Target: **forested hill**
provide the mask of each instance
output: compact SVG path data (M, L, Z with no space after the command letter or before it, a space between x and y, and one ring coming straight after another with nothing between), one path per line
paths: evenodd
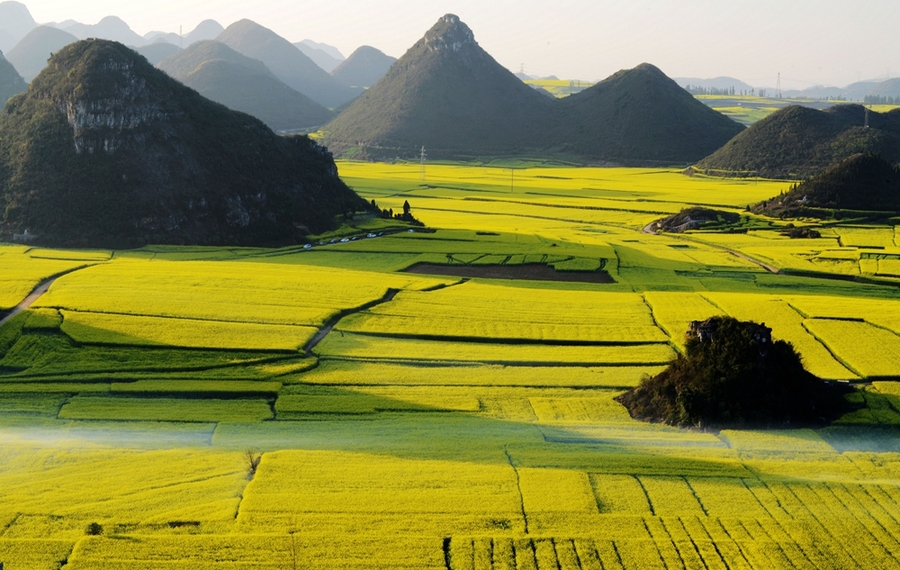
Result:
M537 93L500 65L478 45L471 30L454 15L443 16L413 47L397 61L377 84L364 93L333 121L326 126L326 143L336 154L357 148L364 156L387 158L416 154L423 145L431 157L441 158L515 155L537 151L545 144L535 131L546 131L552 102Z
M556 128L551 136L558 149L589 159L602 159L618 163L643 162L680 163L712 152L744 129L739 124L697 100L655 66L644 63L632 69L620 71L603 81L581 92L559 100L557 104Z
M740 125L700 103L652 65L644 64L632 70L624 70L586 91L563 100L555 100L532 89L499 64L478 45L471 30L455 16L448 13L393 65L387 74L324 128L326 144L336 153L350 156L387 159L415 157L424 145L430 157L461 159L541 157L592 163L645 164L688 164L715 150L742 130Z
M305 137L281 138L256 119L207 100L150 65L144 57L118 43L102 40L79 41L57 52L26 92L11 99L0 118L0 155L0 234L7 236L27 230L49 244L75 246L118 247L148 243L261 245L295 243L308 231L320 232L334 227L336 215L369 206L341 182L329 153Z
M833 166L822 173L800 184L783 195L778 196L754 206L753 211L773 216L825 216L838 209L900 212L900 171L894 166L878 156L867 154L857 154Z
M809 178L857 153L869 153L881 156L892 164L900 161L900 109L884 113L868 111L868 127L866 109L859 105L838 105L821 111L798 106L787 107L772 114L748 128L718 150L699 162L697 167L717 174L761 176L771 178Z

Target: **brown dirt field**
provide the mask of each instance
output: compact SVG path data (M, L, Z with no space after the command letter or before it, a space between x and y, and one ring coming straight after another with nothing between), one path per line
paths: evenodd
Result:
M581 272L561 272L543 264L501 265L447 265L427 263L417 263L403 270L410 273L477 278L520 280L551 281L595 283L615 283L606 271Z

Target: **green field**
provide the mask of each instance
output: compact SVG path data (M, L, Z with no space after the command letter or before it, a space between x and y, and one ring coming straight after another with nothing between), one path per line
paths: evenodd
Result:
M0 310L11 308L44 279L65 272L34 305L0 327L0 558L5 570L167 568L524 570L724 568L899 568L900 547L900 244L894 227L841 223L821 227L818 239L789 239L778 232L788 222L752 216L745 206L787 190L791 181L722 180L655 169L383 164L338 163L343 179L367 199L399 212L405 200L429 231L383 230L363 219L307 249L155 247L124 251L59 251L0 245ZM825 429L699 431L634 421L614 398L682 351L688 322L722 314L763 322L799 350L808 369L825 380L856 382L855 410ZM653 221L692 204L741 214L736 225L665 236L648 231ZM421 264L448 270L439 275L410 272ZM579 281L577 277L601 272L609 282ZM538 280L535 268L548 269L558 280ZM505 278L478 276L502 266Z

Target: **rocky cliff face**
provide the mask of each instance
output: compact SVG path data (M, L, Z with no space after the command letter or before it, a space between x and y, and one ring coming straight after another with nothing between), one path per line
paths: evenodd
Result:
M19 233L26 228L48 243L63 245L117 246L159 243L262 245L296 243L308 231L323 231L332 227L338 214L366 207L366 203L339 181L331 154L305 137L281 138L255 119L207 100L151 66L144 58L118 43L89 39L69 46L55 55L24 96L13 99L0 119L0 138L6 159L0 166L0 233Z

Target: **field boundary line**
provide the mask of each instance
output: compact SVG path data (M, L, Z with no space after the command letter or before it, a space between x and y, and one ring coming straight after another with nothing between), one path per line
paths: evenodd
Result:
M524 532L527 536L529 534L528 525L528 518L524 503L524 496L522 492L520 475L511 455L509 452L508 447L504 447L504 453L510 466L513 470L515 474L517 488L520 500L520 507L524 523Z

